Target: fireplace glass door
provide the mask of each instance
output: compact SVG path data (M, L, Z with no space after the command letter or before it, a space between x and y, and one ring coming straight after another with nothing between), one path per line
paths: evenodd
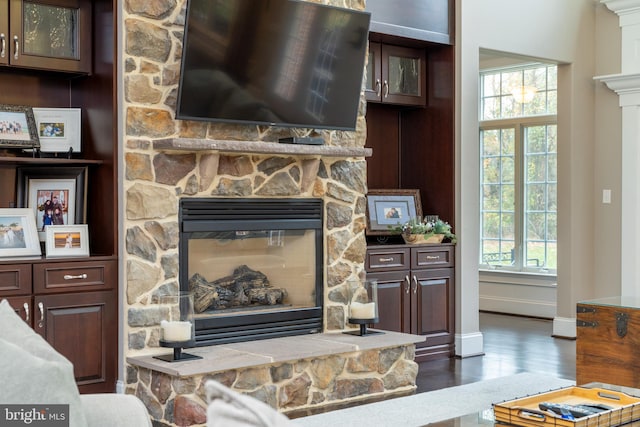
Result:
M251 200L241 206L231 199L200 199L196 201L186 199L184 203L189 201L206 205L223 202L224 210L220 212L217 207L200 209L197 214L192 206L182 210L181 255L181 287L193 292L196 323L196 340L204 344L241 341L322 331L322 227L321 202L312 199L318 209L316 218L307 218L307 210L296 219L291 216L290 202L281 199ZM279 213L273 207L290 207Z

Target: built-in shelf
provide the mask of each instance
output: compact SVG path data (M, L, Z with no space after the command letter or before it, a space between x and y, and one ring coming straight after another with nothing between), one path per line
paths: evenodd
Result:
M244 141L180 138L156 140L153 145L155 150L196 151L213 151L229 153L270 154L277 154L311 156L338 157L370 157L373 149L364 147L346 147L323 145L313 145L291 144L257 141Z
M67 166L72 165L87 165L102 164L105 163L101 160L77 159L71 159L60 157L31 157L23 156L25 157L13 156L0 156L0 164L7 165L63 165Z

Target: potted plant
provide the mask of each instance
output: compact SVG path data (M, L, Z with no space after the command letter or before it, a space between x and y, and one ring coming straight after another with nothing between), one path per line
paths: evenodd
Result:
M401 234L406 243L440 243L446 239L452 243L457 243L457 236L452 232L452 228L450 224L440 219L428 221L423 221L418 218L413 218L403 224L399 224L391 229L393 232Z

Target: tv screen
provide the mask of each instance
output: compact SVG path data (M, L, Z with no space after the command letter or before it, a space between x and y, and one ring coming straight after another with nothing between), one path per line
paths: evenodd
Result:
M188 0L176 113L176 119L216 121L307 128L351 130L355 129L363 77L365 56L368 44L370 13L294 0Z

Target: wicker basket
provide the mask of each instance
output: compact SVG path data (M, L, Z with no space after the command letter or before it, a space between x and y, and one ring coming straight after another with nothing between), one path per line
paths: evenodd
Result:
M427 236L423 234L403 234L402 236L406 244L414 244L437 243L441 243L444 238L444 234L435 234Z

